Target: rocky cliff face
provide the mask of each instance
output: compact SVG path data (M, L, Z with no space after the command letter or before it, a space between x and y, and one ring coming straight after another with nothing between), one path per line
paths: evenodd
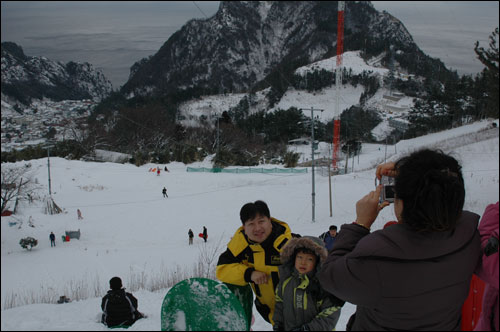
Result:
M50 99L55 101L66 100L91 99L98 101L108 96L112 91L112 85L99 70L95 70L91 64L70 62L66 64L59 62L52 61L44 57L32 56L26 56L20 46L9 42L2 42L1 47L1 85L2 99L7 99L27 105L34 99Z
M240 92L248 90L264 78L278 66L300 60L302 65L334 55L336 51L337 29L337 2L315 2L301 1L279 2L265 1L261 2L251 1L226 2L222 1L218 11L213 17L202 20L192 20L170 38L154 56L137 62L132 68L129 80L122 88L122 92L129 97L140 95L161 95L178 90L197 88L205 89L212 93L227 91ZM403 48L418 49L411 36L399 20L384 12L380 13L375 10L369 1L347 2L345 21L345 51L371 47L366 41L378 40L386 46L393 45Z

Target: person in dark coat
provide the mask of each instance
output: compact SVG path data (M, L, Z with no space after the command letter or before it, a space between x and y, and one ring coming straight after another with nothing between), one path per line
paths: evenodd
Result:
M205 244L207 241L207 237L208 237L207 233L207 229L204 225L203 230L203 237Z
M346 330L461 330L461 307L468 295L471 278L481 256L480 237L477 229L479 218L477 214L463 210L465 191L460 165L455 159L439 151L420 150L396 162L379 165L376 176L386 175L395 177L395 193L394 210L398 223L371 233L370 229L381 209L390 203L379 203L382 184L356 203L356 222L342 226L335 244L318 275L322 287L328 292L357 306L356 312L349 320Z
M194 234L192 230L190 228L188 232L189 240L189 245L192 245L193 243Z
M162 191L164 199L166 196L168 199L167 190L165 186Z
M51 242L51 247L56 246L55 241L55 236L52 231L49 236L49 238Z
M144 317L144 315L138 311L138 301L131 293L125 292L125 290L122 286L122 280L118 277L114 277L109 281L111 290L109 290L102 300L101 306L103 313L101 322L109 327L127 327L132 325L137 320Z

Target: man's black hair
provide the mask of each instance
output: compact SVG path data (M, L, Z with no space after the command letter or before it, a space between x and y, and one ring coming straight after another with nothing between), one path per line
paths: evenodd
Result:
M243 206L240 211L240 218L243 224L247 221L251 219L253 219L258 215L266 216L266 217L270 218L270 212L268 207L266 203L260 200L258 200L253 203L248 203Z

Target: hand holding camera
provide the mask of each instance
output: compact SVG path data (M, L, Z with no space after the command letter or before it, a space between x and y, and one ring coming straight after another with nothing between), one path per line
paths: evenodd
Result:
M395 196L394 190L396 171L394 170L395 164L391 162L389 163L382 164L377 167L376 173L375 186L381 185L383 186L380 195L379 203L382 204L385 202L393 203ZM379 181L377 184L377 179Z
M389 204L387 203L382 206L379 202L379 197L381 193L382 186L377 186L376 190L372 191L361 199L356 203L356 223L368 229L369 229L377 217L379 212L385 206Z

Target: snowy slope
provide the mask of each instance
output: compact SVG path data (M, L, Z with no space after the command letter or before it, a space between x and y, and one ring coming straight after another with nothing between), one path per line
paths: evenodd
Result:
M9 227L9 222L15 221L13 217L3 217L1 225L1 291L2 297L1 330L106 330L96 320L100 307L100 299L108 288L108 279L120 275L126 288L132 291L139 301L139 309L148 314L149 318L138 322L128 330L160 330L160 306L168 288L155 291L135 290L142 282L149 290L157 277L175 271L190 270L197 262L201 252L222 251L237 227L241 225L238 212L243 204L260 199L268 202L272 216L289 223L293 232L305 235L319 235L332 224L339 225L354 221L356 201L374 188L374 167L385 159L394 160L420 147L440 148L451 153L462 162L466 188L466 208L481 215L487 205L499 200L499 148L498 129L488 130L489 122L485 121L444 132L404 141L387 148L377 145L364 145L359 161L355 160L354 173L333 177L333 217L329 217L328 177L316 175L316 223L311 222L311 174L269 174L187 173L185 164L173 163L168 165L170 172L158 176L148 171L153 165L142 166L74 161L57 158L50 158L53 198L67 213L50 216L44 214L41 202L23 206L16 218L24 223ZM41 186L40 195L48 193L47 159L30 161L33 175ZM84 299L61 305L43 303L27 305L27 298L51 298L53 303L63 294ZM207 227L209 238L206 245L197 237L193 246L188 246L187 232L190 227L197 234ZM19 239L33 235L40 243L30 253L19 246ZM391 208L385 208L373 226L378 229L395 218ZM60 242L64 230L81 229L81 240L72 239L68 244ZM355 310L353 305L346 303L337 330L344 330L349 317ZM254 330L272 330L271 326L257 315ZM52 230L56 235L57 247L51 249L48 236ZM165 185L168 190L169 199L162 197L161 190ZM82 210L84 220L78 220L76 209ZM35 227L27 226L31 215ZM210 166L209 162L189 166ZM18 307L6 309L10 302ZM19 167L27 162L14 164ZM310 153L303 145L304 153Z

